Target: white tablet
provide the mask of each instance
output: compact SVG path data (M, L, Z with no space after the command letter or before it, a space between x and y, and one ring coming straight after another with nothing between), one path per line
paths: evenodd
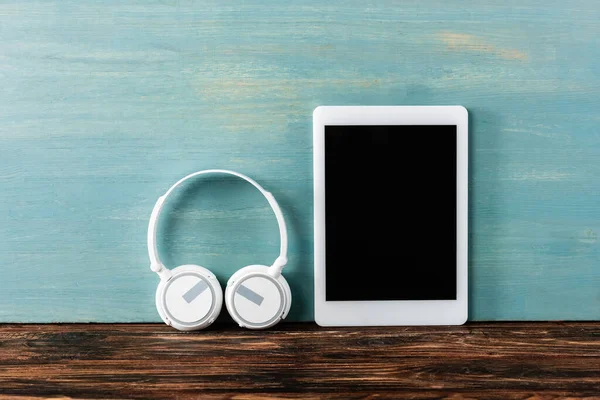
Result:
M322 326L441 325L461 325L467 320L467 309L468 114L462 106L321 106L314 110L314 249L315 321Z

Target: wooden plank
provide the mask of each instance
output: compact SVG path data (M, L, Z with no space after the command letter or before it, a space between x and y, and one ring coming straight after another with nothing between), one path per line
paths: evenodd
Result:
M282 325L279 329L257 332L224 325L199 333L181 333L162 325L119 324L67 325L0 325L0 395L37 397L62 396L76 398L227 398L245 399L264 398L362 398L535 399L598 398L600 394L600 340L598 323L471 323L462 327L366 328L320 328L311 323Z
M423 1L270 1L109 1L82 3L74 0L25 2L9 0L0 3L0 263L2 267L0 322L97 321L101 322L160 321L152 303L157 278L148 271L144 232L154 201L176 179L194 170L216 167L236 169L260 181L280 201L290 229L290 263L286 273L294 294L290 320L313 319L312 262L311 111L320 104L463 104L471 114L470 182L470 319L475 320L600 320L600 241L600 178L599 94L600 84L600 9L594 0L497 2ZM193 262L212 269L223 283L237 269L248 264L272 262L278 249L276 224L264 200L241 182L205 180L185 187L170 206L174 212L161 223L161 253L170 266ZM426 254L416 254L417 261L427 263ZM392 257L405 259L404 249Z

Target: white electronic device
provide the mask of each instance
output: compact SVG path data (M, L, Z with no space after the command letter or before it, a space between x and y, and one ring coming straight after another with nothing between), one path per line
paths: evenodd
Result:
M463 106L322 106L315 109L313 115L314 169L314 285L315 321L322 326L462 325L468 318L467 302L468 156L468 112Z
M264 195L272 209L278 222L280 237L280 254L271 266L259 265L251 265L240 269L229 278L225 292L225 303L230 316L242 327L253 329L263 329L271 327L286 317L290 309L292 297L290 287L281 273L287 262L287 235L285 221L277 202L271 193L262 188L256 181L240 173L227 170L213 169L200 171L185 176L168 189L164 195L160 196L152 211L148 228L147 242L152 271L156 272L160 278L155 298L156 305L159 315L166 324L183 331L199 330L211 325L220 313L223 301L222 290L214 274L207 269L197 265L183 265L171 270L167 269L160 260L157 247L157 228L160 214L167 197L184 182L196 176L210 174L224 174L238 177L250 183Z

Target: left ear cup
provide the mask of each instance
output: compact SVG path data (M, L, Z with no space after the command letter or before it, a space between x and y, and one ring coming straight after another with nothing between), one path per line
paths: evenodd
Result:
M242 327L253 329L265 329L273 326L286 317L291 307L291 290L285 278L281 275L275 278L269 274L269 267L262 265L251 265L238 270L229 280L225 292L225 303L230 316Z
M206 268L195 265L184 265L171 270L171 277L167 280L161 280L156 292L156 306L161 319L167 324L181 331L189 331L203 329L209 326L215 321L221 310L223 297L222 290L216 277Z

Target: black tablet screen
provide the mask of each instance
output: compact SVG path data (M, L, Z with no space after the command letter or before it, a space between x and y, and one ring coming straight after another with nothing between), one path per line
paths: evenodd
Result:
M326 297L327 301L412 300L454 300L457 295L457 257L456 188L457 127L453 125L403 126L325 126Z

